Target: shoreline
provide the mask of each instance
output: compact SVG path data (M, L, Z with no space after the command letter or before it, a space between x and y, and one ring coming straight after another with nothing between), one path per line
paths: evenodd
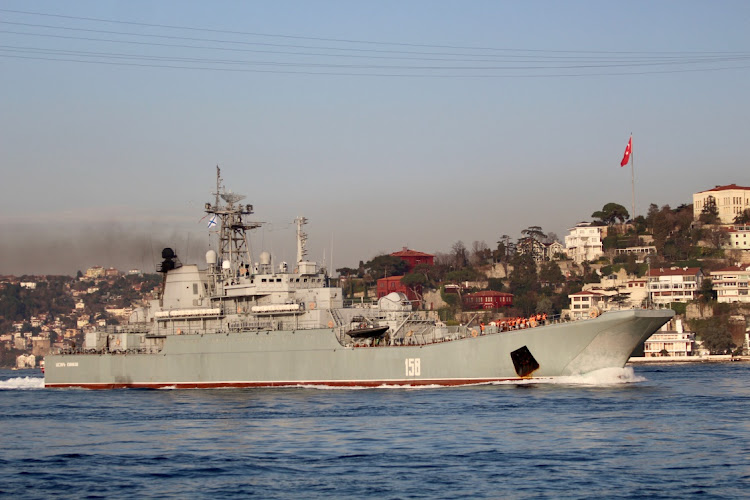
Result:
M746 362L750 361L750 356L716 355L705 355L701 356L689 356L673 357L669 356L659 357L630 357L627 364L671 363L696 363L737 362Z

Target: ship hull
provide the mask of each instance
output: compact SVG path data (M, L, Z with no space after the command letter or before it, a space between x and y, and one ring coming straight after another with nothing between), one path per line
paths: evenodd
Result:
M670 310L628 310L608 312L593 320L561 323L424 345L366 347L344 347L338 341L332 329L245 332L212 334L170 335L165 338L163 349L157 353L55 354L46 357L45 387L80 387L93 389L134 388L158 388L267 387L316 385L328 386L435 385L461 385L527 378L547 378L588 373L604 368L623 367L634 349L670 319L674 313Z

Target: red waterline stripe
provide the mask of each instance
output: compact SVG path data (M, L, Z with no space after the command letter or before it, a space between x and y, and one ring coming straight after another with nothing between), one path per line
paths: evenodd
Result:
M164 388L190 389L207 388L240 388L263 387L287 387L310 386L335 387L363 387L398 386L421 386L425 385L452 386L470 385L494 382L500 382L526 380L533 380L529 378L491 378L483 379L429 380L373 381L320 381L276 382L204 382L170 383L113 383L109 384L67 383L59 383L45 384L45 388L75 388L98 389L143 388L157 389Z

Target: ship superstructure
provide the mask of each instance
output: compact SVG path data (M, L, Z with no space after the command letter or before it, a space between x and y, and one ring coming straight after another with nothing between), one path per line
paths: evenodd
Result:
M297 246L296 261L291 266L286 262L274 262L268 251L253 255L249 233L263 224L249 220L254 206L240 203L245 197L225 190L218 167L214 202L204 206L216 244L206 254L205 267L181 263L173 250L164 248L159 270L164 275L160 297L132 314L130 324L88 333L84 349L57 353L46 358L45 385L49 387L197 387L301 385L462 384L521 378L571 375L625 364L633 349L673 316L673 311L636 309L606 313L595 319L573 322L547 321L532 328L509 327L497 322L481 330L470 326L448 326L427 318L423 311L414 311L406 297L395 292L372 303L344 307L342 288L332 287L326 270L307 258L306 217L295 218Z

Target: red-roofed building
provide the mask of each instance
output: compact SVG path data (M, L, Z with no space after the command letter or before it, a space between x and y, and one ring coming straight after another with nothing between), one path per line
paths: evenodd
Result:
M734 184L718 186L712 189L693 194L693 200L694 220L698 220L709 198L713 198L718 214L719 219L721 223L728 224L733 223L735 218L745 210L750 208L750 187L745 187Z
M402 276L392 276L390 277L382 278L377 280L377 297L378 299L387 295L393 292L399 292L405 294L409 300L413 302L413 304L418 305L422 293L422 289L420 285L417 285L413 288L409 288L401 283Z
M651 301L656 304L667 304L673 302L686 302L696 299L696 294L700 289L703 277L701 269L697 267L672 267L668 268L651 268L647 274L648 284L648 291Z
M409 249L404 246L402 250L389 254L392 256L398 257L405 261L408 265L408 271L409 271L419 264L424 263L430 265L434 265L434 255L429 254Z
M464 309L476 310L479 309L498 309L504 307L511 307L513 304L513 294L502 292L487 290L465 295L463 296L463 305Z

